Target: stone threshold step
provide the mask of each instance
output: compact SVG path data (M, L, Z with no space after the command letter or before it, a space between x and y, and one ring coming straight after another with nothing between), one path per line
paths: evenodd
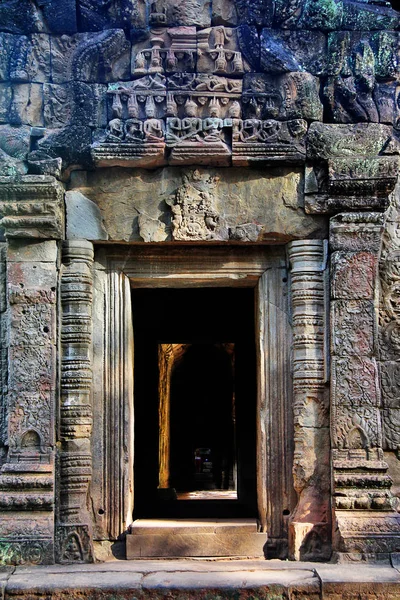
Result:
M182 534L187 533L191 534L198 533L210 533L214 534L221 533L257 533L258 529L257 519L212 519L200 518L198 519L138 519L133 522L130 528L131 535L149 535L169 533L177 533Z
M295 563L286 561L222 561L210 562L199 559L195 561L113 561L108 563L41 566L8 568L0 572L0 588L4 594L4 600L62 600L68 598L91 600L130 600L185 599L196 600L215 599L224 600L257 598L261 599L322 600L398 600L400 596L400 572L388 565L350 564Z
M126 556L128 560L143 558L217 557L263 557L267 536L257 532L257 521L253 519L205 519L191 520L187 519L177 520L165 519L155 520L139 519L132 524L131 533L126 536Z

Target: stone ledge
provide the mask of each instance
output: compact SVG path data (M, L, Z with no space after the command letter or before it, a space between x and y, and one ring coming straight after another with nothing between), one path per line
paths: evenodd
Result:
M48 600L79 596L91 599L114 597L121 599L134 597L138 600L162 598L166 597L179 599L232 598L239 599L253 597L266 599L311 600L337 600L341 598L370 600L378 598L394 600L400 597L400 572L388 565L342 565L272 561L239 560L231 561L183 560L161 561L113 561L91 565L79 565L39 567L18 567L12 572L8 571L2 582L4 589L4 600L19 598L23 599L44 597Z

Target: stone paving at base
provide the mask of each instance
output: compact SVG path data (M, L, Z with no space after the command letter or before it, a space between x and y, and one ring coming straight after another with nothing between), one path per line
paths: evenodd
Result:
M393 565L361 564L338 564L298 563L286 561L236 560L158 560L124 561L117 560L95 564L39 566L3 567L0 572L1 600L43 598L47 600L85 598L91 599L138 600L166 598L174 600L243 600L387 600L400 600L400 568L394 560Z

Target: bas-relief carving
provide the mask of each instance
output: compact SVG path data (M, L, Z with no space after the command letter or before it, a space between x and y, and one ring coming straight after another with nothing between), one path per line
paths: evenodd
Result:
M174 240L196 241L199 240L227 240L229 236L227 227L226 226L213 205L213 190L217 183L217 179L210 178L207 182L206 188L202 183L200 179L200 186L196 187L196 180L199 180L198 174L195 171L176 192L171 204L172 216L172 236Z
M396 531L392 529L392 536L386 536L381 529L366 531L366 524L358 518L357 510L374 511L387 511L396 510L397 500L391 493L392 480L388 473L388 465L383 459L383 449L385 445L384 424L385 412L381 410L381 391L379 382L377 358L379 357L377 339L376 306L373 302L377 292L377 258L380 250L383 220L381 215L366 214L344 215L333 220L332 239L335 251L332 260L332 298L342 298L331 303L332 353L331 424L333 468L335 523L333 543L335 553L343 560L349 559L355 551L360 555L384 558L385 551L397 543ZM370 232L365 238L356 231L360 226L363 232ZM389 417L388 437L390 440L392 423ZM388 517L397 522L397 515L389 512ZM366 247L366 239L370 239L373 243ZM364 540L358 541L359 533ZM374 518L372 511L369 517Z
M397 54L398 34L394 32L380 32L372 34L363 34L359 32L341 32L329 34L328 48L329 62L329 77L324 88L324 95L332 115L334 122L345 123L364 122L387 123L396 125L399 117L396 99L397 93Z

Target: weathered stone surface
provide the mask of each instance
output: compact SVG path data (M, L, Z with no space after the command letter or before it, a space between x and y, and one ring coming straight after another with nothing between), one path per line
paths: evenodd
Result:
M282 75L252 74L245 74L243 84L243 93L242 97L243 109L244 118L253 118L286 120L291 119L322 120L322 107L319 97L319 80L308 73L294 72Z
M359 252L378 253L381 246L381 236L383 231L384 215L377 213L358 213L350 214L342 213L330 219L330 236L329 243L332 251L341 250L348 252ZM367 261L366 267L367 273L370 268L370 261ZM353 287L353 291L356 295L358 292ZM349 255L349 261L353 260Z
M235 3L238 16L238 22L250 25L269 27L273 26L272 25L275 6L275 1L265 0L256 0L250 3L245 0L235 0Z
M263 551L266 541L266 535L261 533L223 534L208 533L186 534L177 533L171 534L165 533L156 535L144 535L136 534L127 536L127 559L154 557L222 556L230 555L254 557L263 556Z
M152 26L195 26L199 28L207 27L211 25L211 4L210 0L178 0L174 2L173 0L157 0L154 2L149 2L149 24Z
M27 173L27 166L25 162L29 150L30 140L30 130L28 126L12 127L8 125L0 125L0 175L7 176L23 175Z
M15 239L11 239L8 241L7 252L7 262L28 262L45 263L50 262L55 263L57 260L57 242L48 240L31 242L27 245L23 240Z
M6 2L2 2L0 9L0 26L1 30L13 33L25 33L46 31L40 10L32 0L24 0L16 2L15 0L7 0Z
M270 29L263 29L261 36L261 67L264 72L275 73L280 73L302 71L307 71L313 75L321 75L325 73L326 67L326 39L325 35L319 32L311 31L293 31Z
M375 124L343 125L333 125L318 123L312 123L310 127L308 135L307 154L310 159L327 159L338 156L374 156L380 154L384 151L389 154L398 154L398 150L390 151L390 146L392 131L388 126Z
M102 223L101 213L97 205L79 192L74 191L70 191L65 193L66 213L66 239L72 239L103 240L109 238Z
M336 300L332 302L332 316L333 322L331 343L332 341L332 354L335 355L339 352L341 356L348 355L356 355L371 356L374 350L374 307L372 301L364 300Z
M63 237L63 227L64 217L61 203L63 194L63 189L53 177L45 176L26 176L16 178L10 177L0 177L0 209L2 216L1 225L6 231L6 236L10 237L47 238L59 239Z
M332 291L331 295L333 299L366 299L373 300L374 296L374 280L377 268L377 259L375 255L367 252L354 253L346 252L347 253L335 252L332 256L331 261Z
M12 100L9 113L9 121L12 125L17 126L24 124L34 126L43 126L43 89L41 84L31 83L33 84L16 84L12 86Z
M99 3L95 0L78 0L77 6L79 29L82 31L99 31L106 29L118 27L123 28L128 28L132 26L137 26L144 25L144 18L145 4L144 0L140 0L136 2L133 0L118 0L111 5L110 3Z
M254 170L243 179L243 171L238 169L230 173L225 170L209 170L207 177L204 170L170 169L148 172L141 170L133 178L129 173L119 169L105 170L97 175L87 172L87 187L79 190L99 206L110 240L140 241L138 217L143 214L152 219L160 220L167 225L167 231L171 232L172 212L168 205L171 200L175 203L176 194L185 182L210 195L219 218L225 221L225 226L233 229L244 224L254 223L263 227L257 240L266 239L285 240L311 235L324 235L324 220L307 217L303 211L300 191L302 179L299 172L283 175L273 172L267 177ZM266 204L266 198L280 198L280 203L272 202ZM154 198L153 202L149 203L149 198Z
M37 149L28 155L28 160L32 161L56 158L61 158L63 170L71 166L92 166L92 161L90 151L90 147L92 140L92 134L91 129L87 126L69 125L63 128L54 130L48 130L43 138L38 141Z

